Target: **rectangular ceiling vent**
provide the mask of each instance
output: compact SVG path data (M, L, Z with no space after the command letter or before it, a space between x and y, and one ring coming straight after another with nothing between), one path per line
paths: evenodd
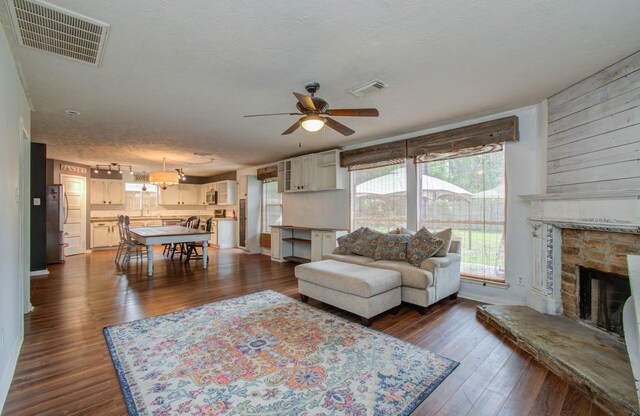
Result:
M385 88L388 88L389 84L379 79L375 79L368 82L353 88L348 91L348 92L357 97L360 97L372 92Z
M17 0L7 0L15 32L20 45L35 48L66 57L78 61L98 66L100 62L109 27L109 25L87 17L41 1Z

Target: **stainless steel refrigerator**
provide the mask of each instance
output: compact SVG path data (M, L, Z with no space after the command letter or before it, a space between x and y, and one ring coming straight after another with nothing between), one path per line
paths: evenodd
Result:
M66 211L64 201L65 196L64 192L63 185L57 184L47 186L46 199L46 260L47 264L54 263L60 263L64 262L64 227Z

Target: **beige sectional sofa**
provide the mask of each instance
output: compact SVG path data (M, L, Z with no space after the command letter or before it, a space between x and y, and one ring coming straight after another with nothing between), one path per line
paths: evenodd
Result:
M426 313L426 307L448 296L455 298L460 287L460 273L461 245L460 241L453 240L447 255L443 257L432 257L423 261L420 267L416 267L405 261L375 260L369 257L353 254L345 255L337 254L339 249L334 250L334 254L324 255L324 259L356 264L370 267L398 271L401 275L402 282L401 291L401 297L403 302L414 304L420 307L422 313Z

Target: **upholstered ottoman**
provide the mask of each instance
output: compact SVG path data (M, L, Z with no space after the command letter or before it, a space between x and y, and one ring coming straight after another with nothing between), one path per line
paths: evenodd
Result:
M390 309L398 307L401 303L401 288L402 282L400 273L392 270L380 269L331 260L325 260L295 266L295 275L298 279L298 290L304 303L309 297L356 314L360 316L364 325L370 326L370 318Z

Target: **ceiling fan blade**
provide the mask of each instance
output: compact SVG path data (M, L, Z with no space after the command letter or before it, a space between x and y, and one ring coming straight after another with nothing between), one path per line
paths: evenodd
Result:
M324 124L332 128L342 134L346 136L349 136L356 132L355 131L344 125L330 118L326 117L325 118L326 122Z
M300 113L272 113L268 114L261 114L247 115L242 116L244 117L258 117L265 116L284 115L303 115Z
M297 121L291 126L280 135L287 135L292 133L299 128L302 118Z
M311 97L306 95L294 92L293 93L293 94L298 100L303 107L309 110L315 111L317 109Z
M326 114L333 116L342 116L363 117L378 117L379 113L377 109L373 108L355 108L353 109L330 109L326 111Z

